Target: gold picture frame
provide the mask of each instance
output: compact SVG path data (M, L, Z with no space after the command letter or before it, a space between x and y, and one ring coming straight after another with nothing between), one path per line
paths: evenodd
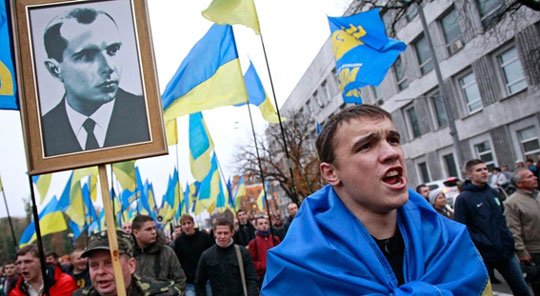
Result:
M33 175L161 155L168 153L149 23L146 0L89 0L69 1L47 0L11 0L14 19L14 31L21 111L29 172ZM93 120L89 131L85 125L88 118ZM90 138L94 140L97 145L89 145Z

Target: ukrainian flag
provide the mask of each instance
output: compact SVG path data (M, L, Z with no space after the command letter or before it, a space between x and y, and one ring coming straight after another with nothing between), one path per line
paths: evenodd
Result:
M42 236L52 233L63 231L67 229L66 221L65 220L61 209L58 204L57 196L53 196L53 197L49 202L38 215L39 219L40 231ZM24 232L20 239L19 244L20 247L31 243L36 240L37 236L35 230L35 226L34 222L31 222Z
M191 50L167 86L162 96L162 100L164 111L164 120L167 122L179 116L227 105L232 105L248 101L232 28L230 25L220 25L214 24L207 33Z
M252 62L250 60L250 65L248 69L244 75L244 79L249 100L249 103L258 106L264 119L271 123L279 123L279 118L275 109L265 91L261 81L254 67ZM235 105L240 106L246 104L244 103L240 104Z
M211 167L210 171L206 177L202 181L199 189L197 202L196 205L195 214L197 215L206 209L210 209L214 207L225 207L225 198L222 187L220 177L217 160L215 153L214 152L211 162Z
M233 194L234 198L234 205L237 211L240 208L241 204L242 197L246 195L246 188L244 179L244 175L242 175L240 179L235 193Z
M198 181L202 181L210 170L211 166L210 162L211 158L211 154L214 148L214 145L209 133L201 112L197 112L189 115L189 137L190 159L191 172L194 178Z
M213 0L207 9L202 12L202 15L206 18L218 24L227 24L231 25L236 24L241 24L253 29L257 35L261 35L260 31L260 27L257 14L253 0Z

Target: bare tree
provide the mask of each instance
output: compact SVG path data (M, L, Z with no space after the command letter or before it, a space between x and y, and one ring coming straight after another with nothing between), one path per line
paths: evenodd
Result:
M290 159L290 165L292 169L298 195L302 198L307 196L322 187L322 181L319 170L319 163L314 145L316 126L315 121L307 115L299 113L290 114L284 123L284 127L286 131L286 136ZM263 170L265 181L278 181L280 186L293 202L297 203L301 202L295 197L289 172L289 168L285 154L285 147L282 140L279 125L269 125L264 136L258 136L258 142L259 154ZM256 176L260 176L260 170L254 145L238 147L235 157L237 165L237 170L239 174L248 174Z

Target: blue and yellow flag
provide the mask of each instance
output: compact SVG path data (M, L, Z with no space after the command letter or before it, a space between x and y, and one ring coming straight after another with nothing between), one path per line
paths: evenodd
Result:
M168 146L172 146L177 144L178 142L178 131L177 122L176 118L173 119L166 122L166 132L167 142Z
M164 219L159 223L165 224L169 221L176 216L177 212L181 211L181 200L183 200L183 193L180 187L178 180L178 173L175 167L173 175L169 176L168 185L166 192L162 200L162 204L159 211L159 215Z
M191 50L167 86L162 96L165 123L179 116L227 105L232 105L248 101L233 33L231 25L220 25L214 24L206 34Z
M258 197L256 201L257 206L261 212L264 212L266 208L266 203L267 197L265 193L266 193L267 186L267 182L265 182L264 185L263 189L261 189L261 190Z
M35 185L40 196L40 204L42 204L45 199L51 182L52 176L52 174L45 174L41 175L36 175L32 176L32 180Z
M49 202L41 211L38 216L39 218L40 231L42 236L52 233L63 231L67 229L66 221L65 220L61 209L58 204L57 196L53 196ZM21 237L19 241L19 247L23 247L24 245L32 243L37 238L35 230L35 225L33 220L26 229Z
M241 205L242 197L246 195L246 186L244 180L244 176L242 173L242 175L237 186L235 193L233 194L234 198L234 206L236 210L239 210Z
M252 62L250 60L250 65L248 69L244 75L244 79L249 100L249 103L258 106L264 119L271 123L279 123L279 118L275 109L265 91L261 81L254 67ZM247 103L241 103L234 106L241 106ZM282 116L282 121L286 120Z
M122 189L126 190L134 191L136 186L135 173L135 161L126 161L124 162L113 163L112 166L113 172L122 187Z
M346 17L328 17L331 31L331 38L333 45L333 51L336 62L336 68L338 75L338 82L345 103L351 103L362 104L359 88L368 85L379 85L385 77L388 70L395 61L399 54L406 49L405 43L397 40L389 39L386 35L384 24L379 15L379 9L374 9L369 11Z
M211 164L210 165L211 156L214 146L213 142L209 133L205 122L201 112L197 112L189 115L189 137L190 159L191 172L193 177L198 181L202 181L210 170Z
M208 174L201 183L195 208L195 215L197 215L206 209L206 210L211 209L215 207L225 207L225 197L223 192L223 188L221 184L221 180L218 167L217 157L214 152L211 162L211 168Z
M236 24L241 24L246 26L252 28L257 35L261 35L259 22L255 6L253 0L213 0L207 9L201 13L204 17L217 24L227 24L231 25Z
M10 29L6 9L6 1L1 0L0 3L0 109L4 109L19 110L18 103L17 103L15 74L13 65L12 46L11 47Z

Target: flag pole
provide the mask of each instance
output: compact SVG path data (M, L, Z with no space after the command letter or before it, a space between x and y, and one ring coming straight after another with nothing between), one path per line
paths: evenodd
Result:
M262 164L259 153L255 130L251 112L250 103L246 104L248 111L253 138L257 157L260 175L261 180L263 187L263 191L264 195L263 197L265 200L268 213L268 217L270 226L270 233L274 233L274 230L272 224L272 219L269 212L268 207L267 198L267 194L265 185L265 181ZM273 245L275 244L273 234L272 237L272 241Z
M8 219L9 224L15 250L16 251L18 250L18 246L14 230L12 221L9 210L5 193L4 186L0 186L2 192L5 205ZM0 178L0 185L2 184L1 177Z
M39 222L39 216L35 199L35 195L33 187L32 176L28 174L28 181L29 179L31 197L32 205L32 211L34 222L35 231L36 235L39 252L39 256L43 281L44 289L44 295L50 296L48 283L45 281L46 277L46 263L43 243L41 233Z
M178 143L175 144L176 154L175 152L176 160L176 176L177 180L178 196L180 196L181 192L184 199L184 203L186 203L185 199L187 198L184 196L183 195L182 189L180 184L179 171L179 160L178 151L179 151L178 147ZM180 217L182 214L182 210L181 201L179 201L180 213ZM175 124L178 124L176 120L175 118ZM178 138L178 134L177 132L176 138ZM175 214L175 218L179 215ZM177 207L176 212L179 210ZM175 130L177 131L177 127ZM177 223L180 221L176 221Z
M286 141L287 136L286 131L283 126L283 123L281 117L276 95L272 77L270 69L266 51L264 42L263 37L261 31L260 38L261 42L266 64L267 70L269 77L272 93L276 110L278 117L281 134L284 145L285 154L287 159L287 163L291 180L291 184L293 191L293 201L299 206L299 201L296 187L294 179L294 176L291 164L291 159L288 150L287 139Z
M229 186L228 187L226 182L225 182L225 186L228 194L228 203L230 206L232 198L232 197ZM223 180L225 181L225 177L221 166L219 161L216 161L218 166L218 169L221 175L222 177L223 175ZM237 214L236 207L233 207L233 210L236 216L237 216ZM215 154L215 151L214 152Z
M106 165L102 164L98 166L99 177L101 188L102 200L105 212L106 226L107 233L110 249L110 253L112 261L113 269L117 290L118 296L126 296L126 291L123 277L122 268L119 261L120 257L118 250L118 244L114 219L112 209L109 187L107 177Z

